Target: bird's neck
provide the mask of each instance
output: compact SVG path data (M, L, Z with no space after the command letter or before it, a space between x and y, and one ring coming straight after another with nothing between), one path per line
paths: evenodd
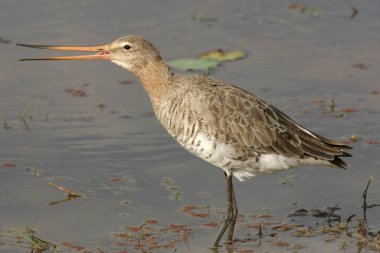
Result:
M162 60L153 63L149 63L137 72L136 74L138 78L147 92L149 96L154 107L159 104L161 100L170 88L170 79L173 74L169 69L166 63Z

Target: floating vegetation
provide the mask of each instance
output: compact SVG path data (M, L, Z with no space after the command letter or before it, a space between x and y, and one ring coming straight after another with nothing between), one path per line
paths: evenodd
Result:
M122 195L126 193L127 192L132 192L141 191L141 188L137 187L136 179L131 175L124 175L120 177L116 176L108 178L109 182L112 183L112 187L103 182L100 184L102 184L104 188L103 189L111 190L113 194L118 195Z
M312 237L313 233L313 231L311 227L306 227L308 228L300 228L292 232L291 235L295 237L310 237L308 238Z
M207 59L189 58L182 58L184 59L180 59L172 60L168 62L169 66L180 70L187 71L198 70L202 70L206 72L209 72L211 68L212 69L216 68L218 66L219 62L214 60Z
M77 97L83 97L87 96L87 94L84 90L71 88L69 88L64 91L72 96Z
M337 104L337 102L334 97L331 97L329 101L328 102L324 99L319 99L314 101L314 105L318 108L322 109L322 114L325 115L329 115L334 116L340 118L346 117L354 113L358 113L358 109L355 107L340 108ZM310 114L310 110L306 110L305 112L304 110L304 114Z
M57 185L51 182L49 182L48 185L56 188L67 193L68 197L71 198L75 198L80 197L80 194L76 193L69 189L62 186Z
M100 102L95 106L98 108L102 111L108 106L103 102L105 101L102 101Z
M31 175L36 176L40 176L44 173L43 170L39 169L36 168L32 166L30 166L22 168L25 169L26 172Z
M358 64L354 64L353 67L358 69L363 70L369 69L369 66L363 63L356 63Z
M17 165L13 162L4 162L2 165L3 168L15 168L16 166Z
M62 186L57 185L51 182L49 182L48 185L56 188L67 193L67 197L65 199L51 202L50 201L49 205L53 205L57 204L71 200L81 197L81 195L80 194L73 191L69 189Z
M59 252L57 245L47 240L41 238L37 236L37 231L29 227L24 227L21 232L20 230L8 228L6 236L11 238L14 237L16 241L17 245L23 248L27 248L33 253L41 253L46 252L51 253L55 253ZM7 241L1 245L6 249L13 249L13 250L7 252L14 252L14 245L10 248Z
M169 66L181 70L186 71L199 70L203 70L205 74L208 74L210 70L214 69L219 66L219 62L238 60L246 57L246 53L240 50L230 51L226 51L222 49L217 49L215 50L211 50L203 53L197 58L185 58L172 60L168 62Z
M210 207L208 206L190 205L185 205L180 208L180 210L181 212L191 216L194 217L205 218L209 218L210 216Z
M308 210L304 208L300 208L302 209L298 209L296 210L292 213L288 215L289 217L302 216L307 216L308 214Z
M30 129L28 124L27 119L32 120L33 118L32 114L29 113L29 103L26 103L24 107L22 112L21 112L19 116L23 123L25 127L25 128L29 130Z
M85 247L80 245L75 244L71 242L62 242L61 245L69 249L76 251L81 251L85 249Z
M7 44L11 43L10 39L7 38L3 36L0 36L0 43L3 44Z
M316 7L305 5L307 4L301 3L290 3L287 8L290 10L299 10L300 12L305 14L306 13L310 14L313 17L319 17L320 15L320 9Z
M169 197L169 199L177 201L183 200L183 193L179 191L175 191L171 192L171 193Z
M217 21L217 19L209 16L203 13L200 13L196 15L193 17L193 21L194 20L197 22L203 23L204 22Z
M169 199L172 200L178 201L183 200L183 194L180 189L180 187L175 184L175 180L169 177L163 177L161 180L161 185L165 187L166 191L170 192L169 193Z
M124 85L128 85L133 84L133 81L131 80L123 80L119 82L119 84Z
M126 249L128 246L134 249L143 252L149 252L153 250L164 249L175 249L178 243L187 242L189 234L192 232L191 228L186 225L182 224L170 224L165 226L161 225L157 219L153 218L146 218L141 225L137 226L130 226L126 227L127 232L115 233L112 235L119 241L115 244L124 249L122 252L127 252Z
M214 60L219 62L226 61L231 61L241 59L246 57L246 53L245 52L240 50L232 51L225 51L222 49L216 49L218 50L213 50L202 53L200 56L201 59L205 59Z
M331 97L330 102L330 113L334 113L335 111L335 101L334 97Z
M12 128L9 126L8 117L9 116L5 116L5 117L2 123L2 128L5 128L3 129L8 130Z
M295 189L292 183L294 181L300 178L304 178L306 176L304 175L290 175L286 176L281 179L280 180L281 183L289 186L293 189Z

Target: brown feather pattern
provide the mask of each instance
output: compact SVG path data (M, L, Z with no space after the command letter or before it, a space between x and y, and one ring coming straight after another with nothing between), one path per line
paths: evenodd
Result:
M240 159L251 155L256 156L262 154L275 154L287 157L296 157L303 158L312 157L318 160L325 160L338 167L346 168L347 164L339 157L351 156L343 150L351 148L341 143L327 139L306 129L276 108L250 93L237 87L223 83L215 79L204 76L189 76L173 75L167 92L162 100L166 102L154 105L158 119L179 142L185 143L184 140L193 139L201 132L208 136L214 136L235 146ZM184 130L197 128L190 134Z

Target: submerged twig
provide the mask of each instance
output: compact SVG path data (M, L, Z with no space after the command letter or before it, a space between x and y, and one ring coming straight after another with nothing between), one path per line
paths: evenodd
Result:
M30 243L31 251L33 253L41 253L48 250L51 252L56 252L56 250L57 246L54 244L48 241L43 240L35 236L35 231L29 228L26 228L25 232L23 232L20 236Z
M8 120L8 116L6 115L3 121L2 126L4 129L8 131L8 130L12 128L9 126Z
M373 176L370 176L366 187L362 194L363 202L362 206L363 212L363 216L365 224L367 224L367 217L366 215L367 209L375 207L380 206L380 204L372 204L368 205L367 202L367 195L369 187L369 186L371 182L374 178Z
M260 239L261 239L263 235L262 230L262 224L259 224L259 230L258 234Z
M49 182L48 185L51 186L52 186L58 189L63 191L68 194L68 198L71 199L77 198L82 196L81 195L72 191L71 190L66 188L62 186L57 185L51 182Z
M338 202L334 207L332 207L327 217L327 220L329 227L332 227L331 223L332 221L336 221L340 222L341 220L341 219L340 215L335 214L335 212L338 208L339 204Z
M26 120L27 115L28 117L27 113L29 109L29 103L26 103L24 107L22 112L21 112L19 116L22 121L23 122L26 129L29 130L30 130L30 128ZM32 117L30 116L29 116L30 118Z
M352 6L351 7L352 13L350 17L352 19L358 15L359 11L356 7Z
M259 227L259 231L257 235L259 236L259 238L257 246L261 246L263 235L262 229L262 225L260 222Z
M351 236L351 233L348 231L349 223L353 220L351 219L357 215L353 214L351 215L346 219L346 223L345 230L347 235Z
M330 102L330 113L334 113L335 111L335 106L336 106L335 102L334 97L331 97Z

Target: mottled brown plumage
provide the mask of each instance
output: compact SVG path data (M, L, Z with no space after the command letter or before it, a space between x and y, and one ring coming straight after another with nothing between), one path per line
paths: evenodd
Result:
M64 57L40 58L42 60L106 59L120 65L135 74L142 83L150 98L157 118L172 136L187 150L207 161L223 169L226 173L227 191L227 215L219 233L212 246L216 247L226 230L229 229L227 241L232 244L235 223L238 212L232 182L232 175L241 180L259 173L271 173L292 168L303 164L316 165L325 165L346 168L347 164L341 159L350 155L343 150L351 148L342 143L327 139L303 127L275 107L252 94L233 85L225 83L207 76L192 75L192 76L173 74L156 49L149 41L139 36L134 35L121 38L109 44L95 47L72 47L40 46L19 44L25 46L44 49L96 51L97 55ZM37 59L23 59L27 60L39 60Z

